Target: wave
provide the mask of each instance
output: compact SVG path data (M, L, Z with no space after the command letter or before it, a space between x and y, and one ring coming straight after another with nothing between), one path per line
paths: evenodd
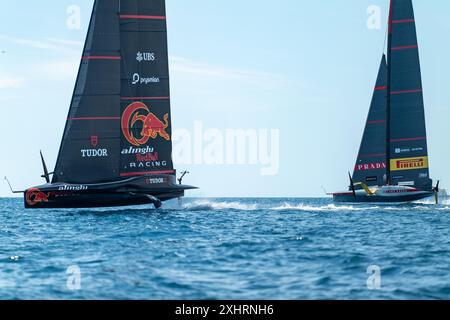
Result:
M235 201L229 202L221 201L215 202L217 201L202 200L204 201L198 201L184 205L184 209L192 211L203 211L214 210L218 211L223 210L232 210L249 211L253 211L258 210L258 206L255 204L247 204Z

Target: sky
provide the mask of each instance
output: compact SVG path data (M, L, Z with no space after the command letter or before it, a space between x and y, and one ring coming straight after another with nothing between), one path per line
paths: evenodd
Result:
M201 188L188 194L200 197L315 197L331 191L345 190L348 183L347 173L354 165L385 40L388 0L281 0L276 2L267 0L166 0L170 64L173 127L196 136L202 126L203 152L212 136L226 136L227 132L249 131L255 133L259 143L245 147L245 152L259 151L257 159L240 163L213 163L201 154L200 160L175 164L177 169L190 171L184 182ZM0 13L0 177L8 176L14 188L22 190L43 183L39 151L43 150L49 167L54 168L94 0L72 0L12 1L0 0L3 9ZM450 41L446 40L450 31L450 0L414 0L421 59L428 136L431 176L450 188L450 171L447 166L450 155L449 137L450 101L447 96L450 73ZM73 18L73 8L80 8L80 28L68 28L68 19ZM0 196L11 196L6 182L0 180ZM380 10L380 29L373 23L377 6ZM272 160L267 163L265 148L272 152ZM267 146L264 132L272 138Z

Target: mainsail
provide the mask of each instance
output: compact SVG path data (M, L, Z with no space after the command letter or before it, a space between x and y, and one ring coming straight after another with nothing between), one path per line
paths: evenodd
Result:
M175 174L171 157L172 144L166 17L164 0L95 0L92 16L75 88L52 182L81 183L96 183L113 181L130 177L151 174Z
M385 55L383 55L380 65L377 79L364 132L353 175L354 182L362 182L369 186L380 186L386 184L386 118L387 96L387 67Z
M387 142L388 166L388 180L390 184L411 185L424 190L431 190L432 184L429 174L427 143L422 85L418 46L412 0L392 0L389 21L388 58L388 138Z

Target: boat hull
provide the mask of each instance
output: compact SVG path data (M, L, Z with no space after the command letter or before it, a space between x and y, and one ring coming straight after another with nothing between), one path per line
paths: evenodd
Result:
M333 194L333 199L335 203L405 203L412 202L424 199L432 196L435 194L432 192L427 192L423 191L421 192L404 194L400 195L389 196L383 195L373 195L363 194L365 195L357 194L355 198L352 192L348 193L339 193Z
M108 207L126 206L152 204L156 207L160 206L161 202L183 197L185 190L195 189L195 187L176 184L174 176L168 175L154 175L133 178L109 183L85 185L81 184L68 184L64 183L48 184L28 189L24 194L24 200L25 208L30 209L57 208L85 208Z

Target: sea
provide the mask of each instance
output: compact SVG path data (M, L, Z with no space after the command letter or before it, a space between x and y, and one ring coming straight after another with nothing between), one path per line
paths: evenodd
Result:
M431 200L413 204L380 206L376 205L335 205L331 199L313 198L240 199L209 199L186 198L183 203L173 202L156 211L149 206L107 209L51 210L25 210L21 199L0 199L0 299L143 299L147 300L164 299L291 299L295 300L312 299L450 299L450 199L437 206Z

